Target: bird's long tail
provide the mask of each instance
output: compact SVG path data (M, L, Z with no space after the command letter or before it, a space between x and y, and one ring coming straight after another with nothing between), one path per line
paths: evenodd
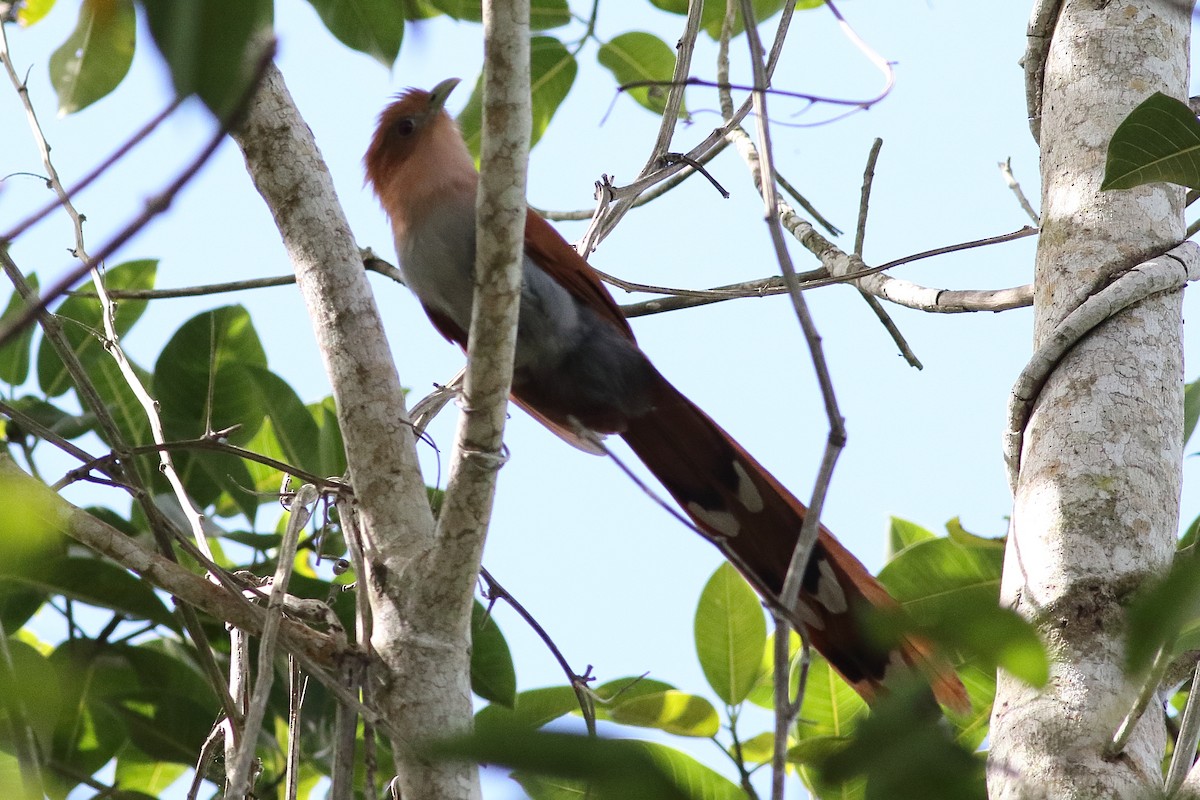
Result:
M807 509L714 421L660 376L653 409L630 420L622 437L698 527L713 542L764 596L779 597ZM864 631L859 615L862 606L890 609L897 605L865 567L822 526L803 579L794 622L803 624L811 643L868 702L879 694L892 671L914 669L928 677L938 701L957 711L970 708L964 687L946 661L934 654L929 644L908 636L895 650L880 646Z

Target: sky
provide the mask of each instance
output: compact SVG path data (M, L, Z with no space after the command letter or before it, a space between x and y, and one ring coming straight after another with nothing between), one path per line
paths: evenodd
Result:
M777 169L841 229L853 232L865 159L874 137L882 137L864 257L871 265L928 249L1013 231L1029 222L996 167L1008 157L1030 200L1037 204L1037 151L1027 126L1021 69L1028 4L847 0L839 6L858 34L896 68L896 88L873 109L825 124L833 112L772 99ZM938 529L954 516L981 536L1003 536L1011 503L1000 448L1009 390L1030 352L1032 313L937 315L887 306L925 368L909 368L855 289L839 285L808 293L849 433L822 516L826 525L874 571L882 565L890 515ZM721 558L713 548L670 518L606 460L574 451L516 411L505 436L512 456L502 472L484 564L546 627L577 672L591 664L600 681L644 673L699 692L704 684L691 641L694 603ZM780 297L723 303L633 321L638 340L660 371L718 421L801 498L809 495L828 429L809 358L789 302ZM473 83L481 61L480 26L441 20L408 27L400 58L391 71L331 38L306 2L282 0L276 10L280 67L324 154L358 243L394 258L387 222L362 180L361 159L378 113L394 92L456 76ZM703 288L777 274L760 203L743 163L731 149L709 167L733 197L726 201L699 179L629 215L591 259L598 269L642 283ZM166 213L124 247L110 263L159 257L159 287L288 274L290 268L269 214L249 183L236 147L227 142ZM591 209L593 182L606 172L619 184L637 175L650 149L658 120L622 95L587 44L573 89L530 158L529 198L540 209ZM74 26L74 3L61 3L44 23L8 36L68 185L167 103L169 86L147 36L141 36L133 70L113 95L76 115L57 119L45 61ZM125 344L134 359L147 366L182 319L234 301L249 307L273 368L310 403L329 393L302 302L293 286L153 304ZM141 208L198 149L212 128L202 109L190 104L78 199L93 249ZM882 77L840 32L826 9L798 12L774 85L787 90L849 98L872 97L882 88ZM405 288L373 278L402 381L417 396L456 373L462 354L436 334ZM1031 280L1034 243L1030 239L902 266L897 276L936 287L984 289L1021 285ZM49 282L69 267L70 227L62 217L40 225L12 248L17 263ZM545 649L508 609L495 611L516 658L520 690L561 683L564 677ZM14 91L0 85L0 173L42 172ZM601 3L596 33L602 40L630 30L648 30L673 44L683 21L641 2ZM0 184L0 229L48 200L42 181L18 175ZM674 150L687 150L719 123L715 92L693 87L686 96L693 120L677 131ZM430 430L444 454L422 452L428 482L445 475L455 420L445 413ZM1200 482L1188 460L1181 516L1185 524L1200 513ZM692 74L715 78L715 47L702 35ZM518 797L510 783L488 780L487 798ZM797 269L814 269L812 256L792 246ZM583 235L582 222L558 225L569 241ZM456 112L470 94L463 86L447 103ZM615 291L619 303L646 299ZM700 757L720 764L708 744ZM835 240L849 251L853 234Z

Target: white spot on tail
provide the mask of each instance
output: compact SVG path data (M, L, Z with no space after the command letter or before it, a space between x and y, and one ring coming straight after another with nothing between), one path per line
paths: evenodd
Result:
M737 490L738 499L747 510L753 513L761 512L764 507L763 500L757 488L741 463L734 461L733 467L738 479Z
M818 601L832 614L839 614L848 611L848 606L845 594L832 567L826 558L820 558L817 563L819 574L819 578L815 595Z
M736 537L739 532L740 526L734 515L727 511L706 509L693 501L687 504L687 512L702 524L718 534L728 538Z
M797 615L807 628L817 630L825 630L824 620L802 599L798 599L795 608Z

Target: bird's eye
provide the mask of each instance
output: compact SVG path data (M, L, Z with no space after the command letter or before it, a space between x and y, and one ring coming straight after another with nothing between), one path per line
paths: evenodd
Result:
M394 130L402 136L408 136L412 134L416 126L414 120L408 117L405 117L398 120L395 124Z

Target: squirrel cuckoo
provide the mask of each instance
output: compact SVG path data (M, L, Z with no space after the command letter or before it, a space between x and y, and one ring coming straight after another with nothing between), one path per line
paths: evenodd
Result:
M762 595L778 597L807 508L701 410L674 388L650 363L610 294L583 258L542 218L530 209L526 219L524 271L512 390L513 400L562 437L590 452L602 452L594 435L619 434L703 533L737 566ZM465 348L472 310L477 172L458 127L443 107L457 80L451 78L429 91L409 90L384 109L364 160L367 177L391 221L402 274L439 333ZM891 670L915 667L930 678L938 700L955 709L969 707L964 688L951 669L922 642L908 637L891 651L872 642L854 613L861 606L895 608L895 602L855 557L822 526L803 579L795 613L813 646L868 701L879 694Z

